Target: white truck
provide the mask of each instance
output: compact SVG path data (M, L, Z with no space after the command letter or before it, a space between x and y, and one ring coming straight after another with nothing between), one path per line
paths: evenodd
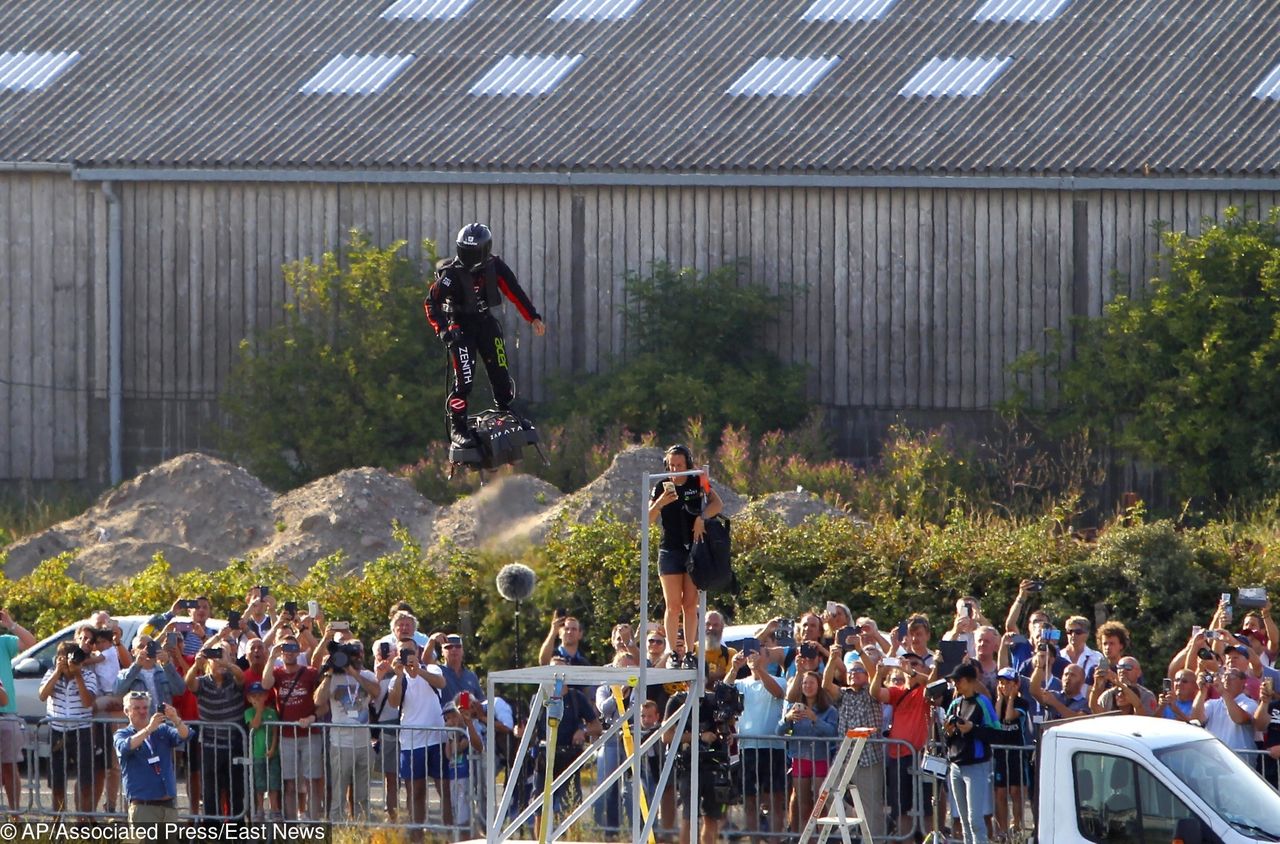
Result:
M1042 844L1176 842L1183 844L1236 844L1240 842L1280 842L1280 796L1252 767L1203 729L1171 720L1139 716L1101 716L1047 723L1038 748L1039 786L1036 841Z

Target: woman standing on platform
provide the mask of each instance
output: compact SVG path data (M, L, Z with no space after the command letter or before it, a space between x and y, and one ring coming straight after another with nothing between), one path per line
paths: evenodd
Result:
M706 474L665 479L653 487L648 514L650 525L661 519L662 537L659 552L659 570L665 606L664 624L669 644L668 668L695 667L681 631L697 634L697 589L688 571L688 561L694 543L701 540L705 529L705 520L721 513L722 502L710 485ZM690 450L685 445L673 445L663 454L666 472L684 472L694 468Z

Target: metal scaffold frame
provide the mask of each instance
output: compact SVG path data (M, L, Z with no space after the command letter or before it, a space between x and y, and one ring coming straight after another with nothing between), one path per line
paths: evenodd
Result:
M690 690L684 703L677 707L648 738L641 741L644 693L633 693L631 703L612 726L584 747L578 758L552 781L547 776L541 799L535 799L510 821L506 820L514 798L516 773L509 774L498 796L496 787L497 768L494 741L486 740L484 754L486 781L496 785L486 789L486 844L514 842L516 833L604 744L618 735L627 719L632 723L632 752L624 752L622 763L558 824L553 818L544 818L541 842L555 842L629 770L631 774L632 842L650 840L657 815L655 807L643 814L641 765L644 757L671 728L680 736L689 725L698 725L705 673L705 633L706 593L700 590L695 628L697 669L649 668L643 656L634 668L563 666L540 666L490 672L487 681L488 700L494 700L496 684L534 684L538 687L531 704L528 723L532 725L547 709L555 690L564 685L629 685L642 691L652 684L687 682ZM650 527L647 511L652 484L669 478L709 476L708 467L681 472L643 473L640 485L639 506L641 532L639 617L638 637L643 640L649 615ZM698 831L699 782L698 769L699 741L690 744L689 828L695 841ZM654 791L655 798L663 793L671 779L677 753L665 755ZM510 770L518 773L521 761L527 757L535 730L526 728ZM487 706L487 738L495 735L495 707Z

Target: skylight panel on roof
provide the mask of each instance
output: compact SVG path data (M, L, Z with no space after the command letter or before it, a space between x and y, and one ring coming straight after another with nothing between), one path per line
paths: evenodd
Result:
M995 22L1019 22L1028 23L1048 21L1056 17L1072 0L986 0L974 15L974 21Z
M6 52L0 53L0 89L12 91L34 91L46 86L80 59L82 55L77 51L69 52Z
M893 6L896 0L815 0L802 15L802 21L861 21L878 20Z
M809 93L840 61L840 56L814 58L794 57L763 57L756 60L725 92L730 95L741 96L795 96Z
M1262 81L1252 94L1253 97L1264 99L1280 100L1280 65L1276 65Z
M548 15L548 19L561 20L590 20L594 21L619 20L629 17L643 0L562 0Z
M443 20L455 18L462 14L474 0L397 0L380 15L384 19L415 20Z
M469 89L472 95L538 95L547 93L554 89L560 82L584 57L579 55L508 55L491 68Z
M372 94L383 90L415 57L411 54L402 56L356 55L347 56L340 54L328 62L299 89L302 94Z
M1012 58L933 58L917 71L898 93L902 96L910 97L974 96L983 93L993 80L1011 63Z

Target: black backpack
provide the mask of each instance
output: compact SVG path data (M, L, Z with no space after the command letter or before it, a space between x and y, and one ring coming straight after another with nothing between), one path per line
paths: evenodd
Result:
M705 521L703 540L694 543L688 560L688 571L696 587L711 594L733 591L735 579L731 563L730 521L721 514Z

